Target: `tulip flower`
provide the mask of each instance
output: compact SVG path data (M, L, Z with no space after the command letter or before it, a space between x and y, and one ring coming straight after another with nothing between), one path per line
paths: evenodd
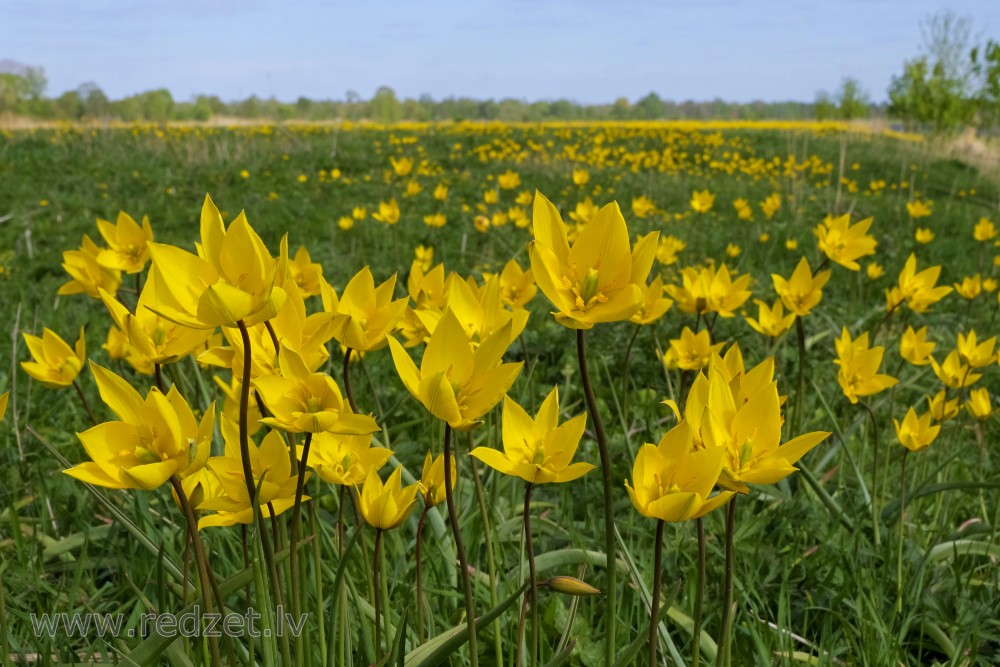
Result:
M130 215L122 211L118 216L115 224L102 219L97 220L98 228L108 247L98 254L97 261L106 268L123 271L129 274L135 274L142 271L149 260L149 244L153 239L153 232L147 216L143 216L141 228Z
M689 267L682 269L682 286L668 285L665 289L685 314L704 314L716 312L722 317L729 318L734 317L735 311L741 307L752 294L747 288L750 278L749 274L732 278L725 263L717 269L711 266L700 269Z
M634 198L631 203L633 213L637 218L642 219L646 218L651 213L655 211L656 207L652 200L644 195L637 198Z
M531 267L539 287L556 309L556 320L565 326L576 329L590 329L595 323L620 321L630 318L637 310L642 300L642 290L653 261L658 236L655 232L640 238L633 249L630 245L628 229L616 202L602 208L583 229L574 243L570 245L567 228L555 206L540 193L536 193L533 216L534 240L530 246Z
M404 157L398 158L390 156L390 162L393 170L396 176L403 177L409 175L412 170L414 164L412 159L408 157Z
M209 457L215 417L214 403L209 405L199 423L176 387L172 387L165 395L157 388L151 389L144 400L124 379L91 361L91 368L103 401L117 417L118 421L105 422L77 435L92 460L63 471L68 475L90 484L117 489L155 489L174 476L182 479L203 467Z
M103 267L98 261L101 250L88 236L84 234L81 249L63 252L63 260L62 267L72 278L58 289L58 295L71 295L83 293L95 299L101 298L98 292L102 289L110 293L116 293L122 282L120 270Z
M980 274L964 277L962 281L953 285L954 291L963 298L968 300L972 300L979 296L983 290L983 282Z
M948 387L958 389L970 386L981 378L982 374L972 372L973 367L962 359L960 351L956 349L951 351L946 357L944 362L940 364L932 358L930 363L934 372L942 383Z
M525 309L507 310L502 302L500 280L496 275L490 276L482 287L478 286L472 278L463 281L457 274L451 274L447 280L448 298L448 307L462 325L470 339L476 344L510 323L510 344L520 335L526 325L529 314ZM415 313L426 331L432 336L444 312L430 309L418 309Z
M884 348L880 346L869 347L869 336L867 332L853 341L845 326L840 337L835 343L838 359L834 361L841 368L838 372L838 381L845 395L853 403L857 403L860 397L876 394L898 383L897 378L877 373L884 354Z
M559 425L559 409L558 386L547 395L534 419L519 405L509 397L505 397L502 418L502 434L503 452L487 447L476 447L470 454L501 473L518 477L533 484L569 482L580 477L595 468L592 464L584 462L570 463L577 449L584 432L586 421L586 413L581 414Z
M157 285L148 307L167 319L192 328L213 329L218 326L233 327L240 323L249 326L271 319L279 310L285 299L284 282L287 259L287 237L282 239L280 257L273 258L259 237L250 226L243 212L226 229L218 209L207 195L201 214L201 242L198 256L176 247L155 243L149 244L152 261L162 279Z
M691 209L700 214L704 214L711 210L716 196L707 189L700 191L693 191L690 203Z
M59 388L71 386L81 371L86 361L86 346L83 327L73 348L68 345L59 335L45 327L41 338L24 332L23 336L33 361L21 362L22 369L32 378L49 388Z
M914 235L916 242L923 244L929 244L934 240L935 236L934 232L929 228L917 228Z
M856 261L862 257L874 254L878 243L868 232L874 220L870 217L859 221L853 225L850 224L851 216L849 212L837 217L829 216L819 225L815 228L814 232L818 240L818 248L832 261L853 271L858 271L861 265Z
M803 257L790 278L786 279L778 274L772 274L772 278L776 292L790 312L801 317L808 315L811 311L820 301L822 297L822 289L831 276L831 270L821 271L814 276L811 271L807 259Z
M664 296L665 290L661 276L656 276L650 284L640 286L642 296L638 310L631 316L630 321L639 325L647 325L657 321L673 306L673 300Z
M480 418L497 404L512 384L520 371L523 362L502 363L502 356L510 342L510 323L487 337L473 350L472 341L450 308L440 320L426 347L419 370L400 343L390 336L389 343L396 370L407 389L434 416L445 421L455 430L468 431L481 423Z
M979 368L992 364L996 358L995 352L997 337L992 337L980 343L978 342L976 333L974 329L966 335L958 332L956 349L962 361L974 368Z
M178 324L160 316L148 308L147 304L152 300L154 290L144 288L137 301L135 314L131 313L123 303L107 292L100 290L100 297L116 325L127 337L131 354L161 365L174 362L186 356L205 343L211 333L210 330L192 328ZM147 286L152 285L151 281L147 281Z
M379 447L372 447L372 434L346 435L324 432L313 435L307 464L325 481L333 484L352 487L362 485L370 471L381 469L393 454L391 450ZM304 447L300 444L297 448L299 461L302 457Z
M538 289L535 283L534 276L532 269L523 270L515 259L511 259L504 267L499 277L500 281L500 294L502 302L507 306L513 309L523 308L534 298Z
M932 359L931 354L936 346L935 342L926 340L928 333L928 329L926 326L915 332L912 327L908 327L900 339L900 355L911 364L917 366L922 366L930 364Z
M446 497L444 467L444 459L443 454L436 457L432 456L431 452L427 452L423 465L421 479L419 485L420 493L424 500L426 507L433 507L445 501ZM457 479L457 469L455 459L453 455L450 463L451 477L450 484L453 489Z
M970 390L969 394L969 398L966 404L966 408L970 414L980 421L987 419L992 413L991 401L988 389L984 387Z
M717 353L723 347L724 343L713 344L708 330L704 329L695 334L691 329L685 326L679 339L671 339L669 349L664 353L663 361L667 368L679 368L683 370L700 370L708 363L713 353Z
M930 216L932 213L931 206L931 202L927 201L914 200L906 203L906 208L909 215L912 219L917 219Z
M932 425L932 416L929 412L919 417L911 406L902 422L893 418L893 422L899 442L910 451L918 451L930 445L937 436L940 430L940 425Z
M769 307L766 302L755 299L758 309L758 319L747 317L745 318L747 322L754 330L763 335L775 338L789 330L794 323L796 316L794 312L785 316L781 299L776 301L773 307Z
M941 266L933 266L917 273L917 264L915 254L910 254L898 279L898 296L893 299L894 301L901 298L913 311L921 313L952 291L952 287L940 286L935 286L941 271ZM887 300L889 300L889 294L887 290Z
M388 202L379 202L378 212L371 214L374 219L383 223L393 225L399 221L400 215L400 210L397 202L395 197Z
M407 519L416 503L416 495L419 487L416 483L403 487L401 483L401 466L398 466L383 484L375 469L370 470L361 490L359 501L360 512L368 524L379 530L388 530L398 527Z
M288 262L287 267L289 277L296 283L304 297L320 295L320 286L323 275L323 269L321 264L313 262L309 253L305 246L300 246L293 259Z
M366 435L380 430L372 416L352 413L335 381L328 374L312 372L295 351L283 345L279 355L280 375L261 376L252 382L265 406L272 416L261 419L262 423L293 433L305 432L310 433L328 432L346 435Z
M643 516L670 522L679 522L703 516L726 503L734 494L733 490L711 495L722 470L725 447L720 445L704 448L695 448L690 425L686 421L682 421L664 434L657 445L645 444L639 449L633 466L631 486L626 480L625 486L634 507Z
M366 352L379 349L385 346L387 341L386 336L395 326L405 309L408 299L392 300L396 277L395 274L376 288L370 269L366 266L349 281L333 311L332 334L337 341L349 348Z
M993 222L984 217L980 219L974 228L973 236L976 241L983 242L991 240L997 236L997 229Z
M10 391L0 394L0 421L1 423L5 415L8 403Z
M216 475L221 493L217 495L206 495L199 505L200 509L216 512L199 518L198 528L254 523L253 506L245 480L239 441L239 429L236 423L224 417L221 421L221 430L225 446L225 455L208 458L207 467ZM260 490L255 499L264 517L276 516L293 507L295 503L297 476L291 469L288 447L279 431L272 430L267 433L258 447L251 439L249 443L248 456L254 484Z

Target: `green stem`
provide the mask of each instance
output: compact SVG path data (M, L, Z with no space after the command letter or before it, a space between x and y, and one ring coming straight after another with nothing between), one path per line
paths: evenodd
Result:
M309 453L313 433L306 432L301 460L299 462L289 548L289 559L291 571L291 585L293 609L296 618L300 618L303 592L297 549L301 527L301 507ZM300 667L304 664L305 641L303 635L299 634L296 638L296 664Z
M533 483L526 483L523 511L523 518L526 556L529 564L529 587L527 593L528 599L530 600L532 633L530 659L530 664L535 667L538 660L539 634L539 619L537 599L537 577L531 531L530 512L530 502Z
M161 393L165 393L165 386L163 380L161 366L159 363L154 363L154 368L156 384Z
M904 533L904 520L906 497L906 466L909 450L905 450L901 459L900 472L900 507L898 533L897 558L897 598L894 612L898 615L902 609L903 603L903 588L902 565Z
M374 595L373 602L374 609L375 641L374 652L376 665L379 661L379 657L381 650L380 602L379 581L379 556L383 531L377 528L374 547L372 576L373 578Z
M449 518L458 557L465 601L466 613L466 622L469 634L470 659L472 667L478 667L478 648L477 631L475 623L475 604L473 596L472 585L465 548L462 540L452 485L446 482L452 480L451 463L451 427L446 422L444 436L444 473L446 497Z
M588 411L593 422L599 449L602 471L604 502L606 568L607 574L607 595L605 605L606 632L605 637L605 667L610 667L615 661L615 641L617 618L617 563L613 500L613 483L609 447L588 372L584 333L583 329L577 329L577 343L578 359Z
M797 316L795 321L797 338L798 352L798 370L797 385L795 401L795 410L790 432L794 434L799 433L799 429L802 420L801 415L804 404L804 395L806 360L806 338L801 316Z
M73 386L81 402L87 413L89 418L93 424L99 423L92 410L77 380L73 379Z
M631 351L641 329L641 325L636 325L632 336L631 336L624 355L623 366L621 390L621 399L623 419L627 422L627 413L628 402L627 404L628 388L629 366Z
M716 667L728 666L730 662L732 631L734 613L733 600L734 539L736 500L734 495L727 505L725 554L725 574L724 585L722 633L719 639L716 660Z
M706 544L703 518L699 517L696 521L698 548L698 562L695 604L693 623L693 636L692 663L693 667L700 667L700 643L703 618L703 605L706 575Z
M663 537L665 522L661 519L657 521L654 557L654 573L648 633L648 644L649 666L654 667L656 664L658 644L657 630L662 582ZM695 641L697 644L698 638L695 634Z
M352 411L357 413L358 409L354 399L351 387L350 380L349 366L352 349L347 347L344 355L343 368L343 373L345 393Z
M859 403L867 412L870 419L872 429L874 446L872 490L870 503L873 527L874 542L876 546L880 546L880 532L878 512L878 499L880 460L880 441L879 432L876 415L869 405L865 402L859 401Z
M476 496L483 524L483 533L487 556L488 572L490 584L490 601L491 607L496 607L499 602L497 591L497 576L493 545L491 525L485 496L475 457L469 457L469 461L476 492ZM494 621L494 647L497 665L503 665L502 638L502 630L499 618ZM470 431L468 441L470 452L473 447L473 439Z
M205 607L205 614L213 614L213 608L210 579L207 567L207 560L203 546L198 534L197 521L178 477L172 476L170 480L188 524L188 530L195 548L196 559L199 571L200 586L202 597L202 601ZM222 665L221 657L217 640L215 636L209 636L209 647L213 664Z
M417 629L418 643L422 644L424 641L424 599L422 578L422 536L425 520L428 512L431 506L425 503L418 522L416 532L415 558L416 562L416 581Z
M249 452L249 435L248 426L249 396L252 365L251 342L247 328L243 321L239 320L237 324L241 334L244 355L243 362L243 370L240 391L239 436L240 451L243 471L248 491L250 504L253 507L256 494L256 490Z

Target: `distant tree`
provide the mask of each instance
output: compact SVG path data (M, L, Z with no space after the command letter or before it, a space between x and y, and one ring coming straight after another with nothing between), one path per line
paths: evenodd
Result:
M395 93L391 87L385 86L381 86L376 92L369 104L372 118L380 123L387 124L398 122L402 116L402 107Z
M59 97L52 101L53 114L58 118L68 120L78 120L82 118L86 109L84 101L77 91L66 91Z
M97 84L92 82L88 82L83 84L77 89L77 93L84 104L84 116L94 119L102 119L111 117L113 110L110 100Z
M834 100L837 107L837 114L841 119L850 120L867 117L869 112L870 99L857 80L848 76L843 80Z
M974 97L974 102L980 125L986 128L993 129L1000 126L1000 43L990 40L982 47L977 47L972 50L970 57L973 72L977 85L977 91Z
M624 97L620 97L612 104L611 111L611 117L618 120L623 120L628 119L631 115L632 108L628 99Z
M655 92L651 92L635 103L635 114L638 118L645 119L654 119L663 118L666 112L666 108L660 97Z

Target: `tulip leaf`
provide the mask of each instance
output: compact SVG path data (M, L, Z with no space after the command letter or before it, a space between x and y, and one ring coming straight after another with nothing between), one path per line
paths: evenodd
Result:
M558 667L567 662L576 646L576 640L574 639L567 642L565 646L552 657L552 659L545 663L545 667Z
M952 490L966 490L977 489L1000 488L1000 481L952 481L920 487L912 491L907 491L906 498L907 504L915 498L944 492ZM898 515L900 511L900 499L897 498L887 504L882 513L883 521L892 522Z
M464 622L440 634L414 649L405 656L404 663L407 667L429 667L441 664L452 654L469 640L468 624ZM479 631L488 625L515 602L521 595L529 584L525 582L509 596L498 605L476 619L474 624Z
M994 559L1000 559L1000 545L977 540L961 539L937 544L928 551L927 558L932 562L958 556L967 555L989 556Z

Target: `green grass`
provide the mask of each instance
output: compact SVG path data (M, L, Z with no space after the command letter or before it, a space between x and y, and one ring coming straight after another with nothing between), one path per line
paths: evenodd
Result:
M131 629L148 609L177 611L197 597L181 595L170 567L182 567L183 519L167 492L101 492L111 508L59 471L86 458L75 434L89 425L72 391L52 391L32 382L14 363L28 358L19 334L51 327L68 340L85 324L89 355L102 365L109 319L100 304L83 296L58 298L60 252L77 247L84 232L99 240L94 218L114 219L119 210L149 216L158 240L191 249L205 192L232 218L241 208L273 251L286 231L291 251L304 243L338 289L366 263L378 278L407 274L416 244L432 245L446 268L477 277L515 257L525 267L530 230L509 224L481 234L472 226L484 193L507 168L517 171L523 184L484 212L507 211L518 191L540 189L566 214L583 198L620 201L633 234L655 229L688 242L677 266L654 266L671 282L679 267L713 259L754 275L754 297L774 302L770 273L789 275L802 255L819 264L812 228L836 207L873 218L885 277L875 282L837 266L820 305L806 321L810 370L802 429L835 432L803 461L855 527L845 529L799 475L741 498L737 517L734 664L994 664L1000 659L997 418L978 424L965 415L946 424L930 450L909 456L903 551L904 609L896 614L899 447L890 421L939 387L930 369L903 368L898 390L872 398L887 464L881 467L882 544L874 546L867 501L873 470L871 427L864 412L846 401L836 381L833 341L842 327L871 329L884 315L884 293L912 250L925 265L941 264L944 285L976 272L995 277L995 248L972 240L972 227L981 216L997 218L997 184L961 163L936 159L920 145L873 136L770 130L681 130L658 126L509 127L468 125L393 129L337 128L71 130L0 135L0 247L4 248L0 316L17 352L0 363L0 390L15 389L0 434L0 564L6 649L13 662L71 662L125 655L138 638L35 637L28 615L49 612L123 612ZM644 442L657 442L671 421L661 403L679 383L675 373L668 382L655 352L695 319L676 310L638 333L623 386L622 363L634 324L603 325L588 334L592 373L611 446L616 484L629 477L636 450ZM335 553L336 489L313 479L306 526L315 515L319 560L306 560L310 575L322 584L308 593L308 665L321 663L320 615L331 638L342 619L332 585L341 566L349 586L347 653L356 665L371 662L369 561L374 533L365 529L342 567ZM467 439L459 434L459 512L481 614L517 590L520 580L522 483L480 466L498 590L490 595L484 524L470 470ZM597 470L574 483L535 489L533 521L541 578L564 573L603 587L601 485ZM359 403L388 428L378 437L417 478L426 450L441 451L442 428L406 393L385 350L368 355L354 382ZM566 416L585 410L571 331L555 323L540 292L521 343L512 346L507 358L528 362L510 394L531 412L557 383ZM619 485L614 509L622 540L618 636L621 650L647 630L655 522L639 516ZM600 665L605 624L602 600L542 593L542 664L571 642L567 664ZM696 544L693 524L668 525L663 596L674 608L663 618L662 659L690 661ZM425 528L425 586L432 608L429 635L465 624L443 505ZM417 647L412 587L415 517L384 538L390 623L403 625L405 652ZM956 331L996 334L998 302L994 292L969 303L954 294L910 324L928 324L940 352L952 349ZM781 394L793 394L797 364L793 331L774 347L738 318L716 322L714 339L739 342L750 364L776 353ZM708 516L708 576L705 629L716 640L721 617L724 514ZM481 664L514 663L519 601L480 631ZM244 570L239 528L205 531L213 566L222 579ZM373 210L394 195L400 203L402 221L390 229L369 218L344 232L336 221L357 205ZM726 173L734 152L766 163L814 157L815 167L787 177L781 168ZM406 179L387 176L390 154L425 160L419 195L403 197ZM883 371L896 374L903 317L895 317L878 337L887 350ZM162 659L179 666L203 660L200 642L184 639L173 643ZM500 413L495 409L471 436L475 445L500 446ZM705 188L716 194L714 210L699 218L687 207L692 190ZM909 197L934 200L934 215L914 225L904 210ZM645 193L662 211L636 220L628 204ZM767 222L757 204L773 191L783 195L782 209ZM731 203L741 196L755 207L755 223L738 221ZM196 367L187 360L167 377L193 387ZM926 247L913 241L914 226L931 226L938 238ZM79 377L93 405L109 418L86 371ZM577 458L598 463L597 444L587 435ZM425 227L422 216L440 210L449 220L441 230ZM842 145L846 178L857 182L858 193L837 184ZM569 173L582 165L591 173L587 186L573 186ZM995 393L1000 370L991 366L980 384ZM244 583L229 598L236 610L248 607ZM643 162L667 152L673 165L662 169ZM442 180L451 187L443 204L430 194ZM888 183L880 194L866 193L870 180ZM321 181L319 171L337 168L341 178ZM743 248L736 259L725 258L728 242ZM334 348L330 371L339 380L339 352ZM125 373L143 392L150 379ZM336 640L325 649L335 665ZM450 664L467 664L460 650Z

